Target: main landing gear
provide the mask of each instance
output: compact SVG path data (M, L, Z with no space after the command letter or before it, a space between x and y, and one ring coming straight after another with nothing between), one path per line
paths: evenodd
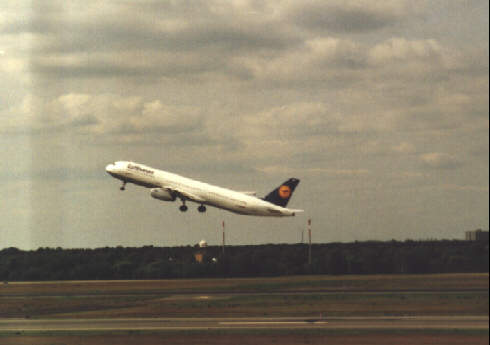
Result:
M121 191L124 191L125 189L126 183L128 182L124 181L123 180L123 184L120 188Z
M185 204L185 202L183 199L183 205L180 206L179 209L181 212L185 212L189 209L188 208ZM198 208L198 210L201 214L202 213L206 212L206 207L204 205L200 205Z
M189 209L188 208L185 203L185 199L183 198L181 198L182 203L183 203L179 208L179 209L181 212L185 212Z

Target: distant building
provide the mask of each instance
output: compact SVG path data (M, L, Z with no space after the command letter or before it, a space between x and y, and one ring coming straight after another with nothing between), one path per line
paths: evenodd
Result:
M202 263L205 255L206 253L207 242L205 240L202 240L195 246L199 248L200 249L196 252L194 254L195 261L199 263Z
M466 231L465 234L465 239L468 241L489 241L489 231L484 231L480 229L477 230L470 231Z

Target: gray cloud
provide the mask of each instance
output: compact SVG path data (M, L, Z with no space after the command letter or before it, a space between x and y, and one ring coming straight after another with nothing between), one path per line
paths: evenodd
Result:
M115 227L100 214L81 223L75 209L86 218L92 214L89 190L96 195L104 211L121 220L118 226L136 222L130 197L125 208L131 219L115 214L108 199L112 185L82 176L99 176L107 162L126 158L244 190L249 188L266 191L288 175L298 176L303 181L295 197L295 206L304 207L325 229L332 224L342 231L319 234L319 241L335 240L437 237L456 237L464 229L488 224L488 35L483 33L489 22L480 13L489 3L448 4L444 1L426 2L393 1L376 3L362 0L346 3L342 1L270 2L208 0L188 2L77 2L7 3L0 5L0 71L5 102L0 105L0 140L6 148L0 155L9 165L0 168L0 173L19 184L30 184L23 178L32 177L32 195L23 194L23 200L31 200L33 218L56 227L62 227L60 219L68 218L78 234L92 226ZM155 213L145 215L144 226L149 229L162 227L161 209L175 210L155 204ZM263 242L266 238L251 234L237 219L237 243ZM74 192L78 204L44 211L43 197L52 196L60 207ZM281 241L293 241L286 224L266 223L272 229L281 229ZM169 226L183 227L182 219L168 213ZM436 202L450 197L454 202L452 210ZM217 213L204 220L208 226L223 214ZM190 239L165 238L170 243L187 243ZM11 200L15 197L14 187L3 187ZM199 228L203 220L190 217L192 224ZM419 213L431 214L416 223ZM23 232L31 220L23 218ZM382 209L383 217L372 216ZM50 183L41 187L40 179ZM358 234L361 226L367 233Z
M292 10L290 14L298 25L307 29L320 32L347 33L362 33L374 31L392 25L401 19L400 14L385 12L375 9L370 6L361 7L353 6L351 7L338 4L333 5L329 3L321 2L315 2L305 6L298 6Z

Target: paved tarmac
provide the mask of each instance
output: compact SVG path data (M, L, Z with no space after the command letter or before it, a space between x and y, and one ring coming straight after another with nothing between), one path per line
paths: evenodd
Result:
M458 316L450 317L446 316L374 317L335 317L317 316L312 318L297 317L259 318L255 317L245 318L138 318L104 319L0 319L0 332L24 331L28 332L45 331L135 331L196 330L221 329L308 329L315 328L353 330L369 329L378 330L394 330L398 329L409 330L489 330L489 316Z

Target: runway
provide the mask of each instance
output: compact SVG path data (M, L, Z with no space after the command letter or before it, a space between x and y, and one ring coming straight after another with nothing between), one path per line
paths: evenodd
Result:
M335 330L467 330L489 330L489 316L444 316L376 317L316 317L308 318L301 317L235 318L132 318L110 319L0 319L0 332L38 332L61 331L139 331L193 330L238 329L307 329L317 328Z

